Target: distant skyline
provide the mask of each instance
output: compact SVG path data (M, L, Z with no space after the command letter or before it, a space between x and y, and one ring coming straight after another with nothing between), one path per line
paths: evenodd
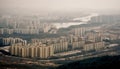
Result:
M22 11L24 11L28 10L41 11L47 11L45 10L50 11L70 11L77 10L75 11L79 10L84 9L82 10L86 9L90 9L103 11L110 10L120 11L120 0L0 0L0 11L8 10L17 9L27 9Z

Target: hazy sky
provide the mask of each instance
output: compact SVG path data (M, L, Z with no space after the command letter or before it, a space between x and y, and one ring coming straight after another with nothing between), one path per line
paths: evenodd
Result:
M23 8L27 9L42 10L74 10L82 8L83 9L93 9L102 10L111 9L120 10L120 0L0 0L0 10L2 9L6 9L11 8L9 9L14 8Z

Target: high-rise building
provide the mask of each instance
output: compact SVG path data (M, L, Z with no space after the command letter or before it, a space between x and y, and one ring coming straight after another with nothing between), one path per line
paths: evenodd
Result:
M58 42L60 43L56 43L52 44L54 49L54 52L57 53L63 52L68 50L68 42Z
M84 51L89 51L94 50L95 51L103 49L105 45L104 42L89 42L85 43L85 45L83 47Z
M82 27L80 28L75 28L70 31L75 35L82 37L85 35L86 30L87 29Z
M20 38L14 38L10 37L8 38L2 38L2 45L11 45L17 43L22 43L23 45L27 44L27 41Z
M31 44L24 45L20 44L22 45L18 44L20 45L16 44L13 44L10 48L10 52L13 56L14 55L22 57L26 57L37 58L49 58L49 57L54 55L54 51L53 46L49 45L47 46L43 44L39 45Z

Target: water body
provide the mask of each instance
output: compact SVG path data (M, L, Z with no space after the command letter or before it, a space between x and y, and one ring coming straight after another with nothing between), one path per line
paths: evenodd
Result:
M96 13L93 13L89 15L84 17L74 18L73 21L78 20L76 21L81 21L79 22L75 22L63 23L54 23L54 25L55 25L57 29L62 28L67 28L73 25L76 25L85 24L89 21L90 21L92 17L95 17L100 16Z

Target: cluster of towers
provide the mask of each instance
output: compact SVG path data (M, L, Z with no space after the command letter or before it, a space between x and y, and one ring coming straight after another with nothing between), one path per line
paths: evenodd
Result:
M10 51L11 55L13 55L23 57L36 58L50 58L48 57L53 56L54 53L53 46L47 46L44 44L39 43L35 43L31 44L23 45L19 43L18 44L14 44L10 47Z
M78 49L82 51L90 51L94 50L95 51L100 50L104 48L105 44L102 40L103 40L102 38L102 34L98 32L89 31L85 32L87 31L83 28L78 28L74 30L73 31L72 33L74 34L70 34L67 36L62 36L57 38L53 38L37 39L33 39L31 40L31 44L22 45L20 44L16 45L18 44L13 44L10 48L10 53L13 55L24 57L29 57L36 58L34 57L43 58L48 58L54 55L55 54L63 52L65 52ZM76 30L78 31L75 31Z
M41 23L39 18L19 18L15 17L17 18L13 17L8 17L10 18L2 18L4 19L0 20L4 22L0 22L0 26L1 25L4 27L0 28L0 34L12 34L16 33L21 34L40 34L41 32L46 33L56 33L57 29L52 23L48 24L50 23Z
M86 42L86 43L83 47L84 51L97 51L103 49L104 49L105 43L103 42Z
M10 37L8 38L3 38L1 39L2 45L10 45L18 43L22 43L22 45L26 45L27 43L27 41L20 38L14 38Z

